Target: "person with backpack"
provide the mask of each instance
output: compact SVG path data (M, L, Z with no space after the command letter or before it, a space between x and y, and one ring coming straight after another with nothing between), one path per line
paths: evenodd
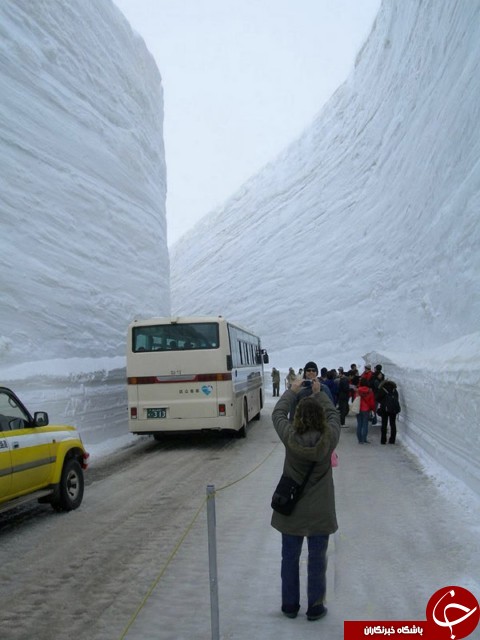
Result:
M395 445L397 431L396 426L396 416L401 410L399 400L399 396L396 383L387 379L380 383L377 393L377 400L379 404L378 413L381 417L382 422L381 427L381 444L387 444L387 432L388 422L390 425L390 436L388 442Z

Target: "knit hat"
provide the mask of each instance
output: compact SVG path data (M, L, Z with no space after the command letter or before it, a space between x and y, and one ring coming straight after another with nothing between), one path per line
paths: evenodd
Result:
M366 364L365 367L366 370L371 370L372 366L371 368L371 364Z
M381 371L382 370L382 366L381 364L377 364L375 367L376 372L377 371Z
M318 368L315 362L310 361L309 363L308 361L304 368L304 372L308 369L315 369L315 370L318 375Z

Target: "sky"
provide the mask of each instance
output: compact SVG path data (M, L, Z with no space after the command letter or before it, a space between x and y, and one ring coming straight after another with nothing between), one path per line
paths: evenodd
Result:
M163 80L165 117L164 124L167 170L167 205L168 245L172 244L202 216L219 206L251 176L273 159L308 126L323 105L352 70L356 54L371 30L381 0L204 0L114 0L134 29L142 36L155 59Z

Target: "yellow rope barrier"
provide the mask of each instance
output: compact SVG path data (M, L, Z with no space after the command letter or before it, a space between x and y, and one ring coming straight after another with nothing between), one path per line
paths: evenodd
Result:
M169 565L177 553L186 537L189 533L207 500L205 497L195 515L176 545L167 560L164 566L157 577L152 584L134 613L131 618L125 629L119 639L123 640L134 622L143 608L166 571Z
M227 489L240 482L251 475L265 463L279 445L280 440L272 449L264 459L255 467L245 475L230 483L220 488L216 489L216 493Z
M263 465L274 452L281 442L278 442L261 462L246 474L230 483L215 490L215 493L210 496L203 499L201 504L193 518L180 538L169 556L165 564L156 578L147 591L145 595L135 611L132 615L119 640L124 640L128 632L155 589L158 584L192 528L208 499L214 497L216 493L223 491L242 481L251 475Z

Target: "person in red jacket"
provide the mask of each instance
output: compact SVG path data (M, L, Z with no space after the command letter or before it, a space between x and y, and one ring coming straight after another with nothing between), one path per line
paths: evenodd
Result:
M359 383L356 394L360 396L360 410L357 416L357 437L360 444L366 443L370 442L367 440L369 419L371 412L375 411L375 398L372 390L369 386L369 381L365 377L361 377Z
M372 368L371 364L366 364L364 370L361 375L361 377L366 379L369 383L373 375Z

